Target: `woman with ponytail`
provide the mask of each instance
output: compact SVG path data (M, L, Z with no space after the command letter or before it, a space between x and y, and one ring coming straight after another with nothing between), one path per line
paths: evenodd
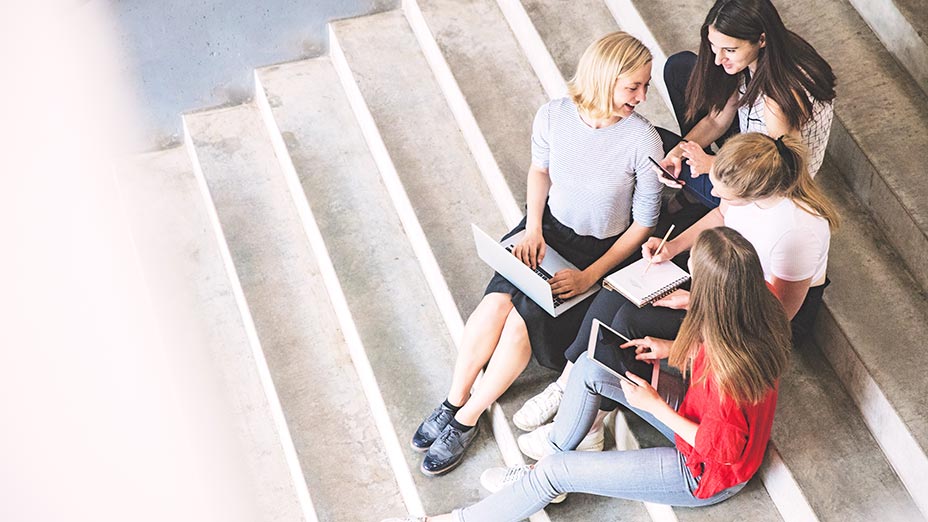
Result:
M757 132L775 137L786 135L800 139L810 152L807 162L811 176L815 176L823 161L832 121L836 79L829 65L804 38L788 30L770 0L717 0L709 12L702 26L698 55L688 51L670 56L664 68L664 77L683 139L666 130L660 129L667 153L661 165L681 177L687 192L711 209L719 204L718 198L711 195L711 182L706 175L715 159L705 152L713 142L720 146L734 133ZM659 178L666 185L679 188L679 183Z

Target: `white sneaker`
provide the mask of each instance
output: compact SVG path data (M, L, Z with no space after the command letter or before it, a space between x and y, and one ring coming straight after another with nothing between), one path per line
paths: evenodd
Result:
M397 517L385 519L380 522L426 522L427 517L415 517L409 516L407 517L397 518Z
M546 456L554 454L556 451L549 441L549 435L553 427L553 423L549 423L527 434L521 435L517 440L519 447L523 454L533 459L538 460ZM602 451L604 447L605 437L603 426L602 425L590 431L584 438L576 449L578 451Z
M513 416L513 423L520 429L524 431L532 431L552 420L557 411L563 396L563 390L556 381L546 387L544 391L528 400Z
M496 493L503 488L508 485L519 480L533 468L533 465L523 465L508 468L500 467L491 468L482 473L480 480L482 486L492 493ZM567 493L558 496L550 502L553 503L558 503L562 502L567 498Z

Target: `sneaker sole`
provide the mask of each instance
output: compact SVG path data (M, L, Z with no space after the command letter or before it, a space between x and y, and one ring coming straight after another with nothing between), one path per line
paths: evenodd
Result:
M548 455L540 455L534 452L528 450L517 440L518 447L523 454L528 457L537 461ZM604 440L590 447L578 447L575 451L585 451L589 452L596 451L604 451Z

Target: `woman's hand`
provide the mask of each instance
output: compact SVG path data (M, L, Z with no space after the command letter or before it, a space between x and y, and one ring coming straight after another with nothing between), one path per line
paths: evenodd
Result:
M597 280L590 277L586 272L572 269L565 269L557 272L548 282L551 285L552 293L562 299L567 299L583 293L593 286Z
M659 263L670 260L679 253L672 241L665 242L659 253L656 252L662 241L662 238L654 237L650 237L642 246L642 257L646 260L651 260L652 263Z
M659 306L679 310L688 310L690 292L682 289L679 289L666 296L658 300L653 302L653 306Z
M534 231L527 230L521 242L517 244L513 250L513 254L525 264L535 270L542 261L546 252L546 247L541 230Z
M656 362L658 360L668 358L673 341L647 336L642 339L634 339L621 345L620 348L627 349L634 347L636 352L636 360Z
M666 406L667 404L658 394L656 390L645 380L629 371L625 373L628 378L637 384L637 386L630 384L624 380L620 381L621 386L629 405L633 407L653 414L661 408Z
M662 161L659 162L660 166L674 175L672 176L679 178L682 168L682 159L679 153L675 153L675 149L668 153ZM666 178L657 167L652 167L652 168L661 183L669 187L677 189L682 188L685 181L681 179L677 181Z
M708 155L696 142L685 142L680 144L684 157L690 167L691 177L697 177L700 175L707 174L714 162L715 157Z

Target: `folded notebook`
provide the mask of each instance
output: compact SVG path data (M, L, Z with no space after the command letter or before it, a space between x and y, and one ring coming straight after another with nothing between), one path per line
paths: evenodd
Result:
M603 287L620 293L640 308L657 300L669 294L687 282L690 277L688 273L670 261L652 264L645 274L648 261L643 258L636 262L606 277L603 282Z

